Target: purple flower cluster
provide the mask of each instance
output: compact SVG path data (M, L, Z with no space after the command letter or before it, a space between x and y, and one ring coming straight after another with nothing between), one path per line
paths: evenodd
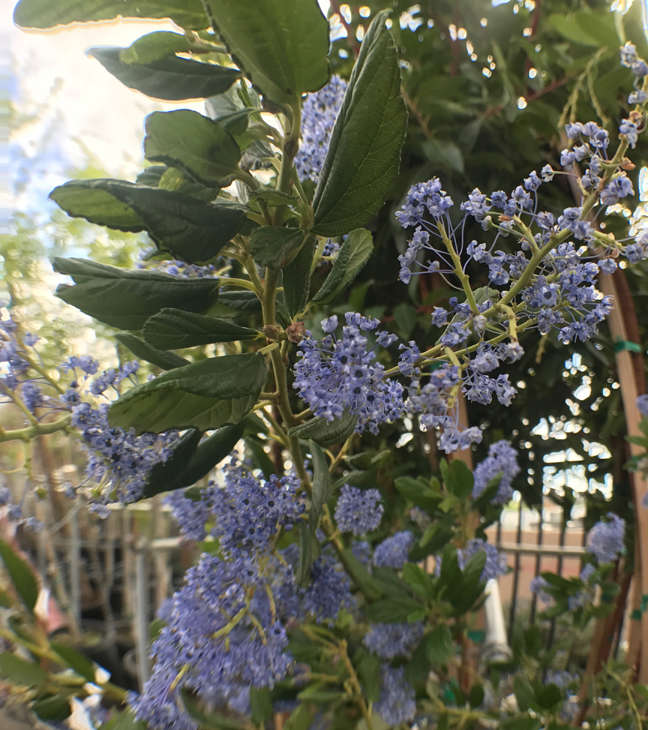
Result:
M637 397L637 407L640 413L644 417L648 417L648 394L642 394Z
M308 95L302 107L301 134L301 142L299 150L295 158L295 166L300 180L310 179L317 182L327 153L331 134L347 88L347 83L338 76L333 76L327 85L316 92Z
M173 491L164 498L164 503L169 506L183 536L189 540L200 541L206 538L206 523L212 519L214 511L214 499L219 487L210 486L197 491L193 488Z
M334 516L338 529L342 532L350 532L357 536L373 531L379 526L384 509L380 494L376 489L363 490L346 484L341 489L337 502Z
M508 441L500 440L489 447L488 456L475 467L474 474L474 485L472 495L474 499L478 498L492 480L499 478L498 489L492 501L496 504L504 504L510 500L513 494L512 481L520 472L520 468L517 462L517 453Z
M624 551L625 523L623 519L612 513L608 513L606 519L598 522L593 526L588 535L587 540L587 549L596 559L600 563L607 563L614 562Z
M412 532L406 530L398 532L379 543L374 550L373 561L376 566L393 568L398 570L402 568L407 561L409 551L414 541L414 536Z
M417 646L423 635L424 627L422 622L412 623L384 623L372 624L362 643L371 651L383 659L392 659L398 656L408 656Z
M416 711L415 691L405 678L404 667L394 668L388 665L383 665L380 699L375 705L375 709L389 726L398 726L402 723L410 721L414 718Z
M484 582L497 577L506 573L508 568L505 556L498 551L496 547L478 538L474 538L467 543L466 547L457 551L457 555L460 568L463 570L465 564L475 555L479 552L485 553L486 557L486 561L480 577Z
M127 363L120 368L110 368L93 378L88 377L98 372L98 364L90 358L73 357L68 360L65 366L76 376L61 399L72 413L71 422L79 431L88 456L86 475L90 481L100 486L100 495L96 497L98 506L114 500L129 503L141 498L142 491L154 466L167 460L179 438L175 430L159 434L144 433L138 436L133 430L126 430L111 426L108 420L108 411L112 401L107 397L110 390L118 396L124 380L131 380L139 366L136 362ZM88 395L85 390L95 397L91 400L84 400ZM104 402L96 401L104 397Z
M216 522L212 534L218 538L221 549L234 556L241 551L260 553L270 548L272 541L282 528L289 530L305 511L305 502L296 495L300 485L299 480L294 473L280 477L272 475L266 480L257 478L247 469L233 459L223 471L224 488L214 488L209 494Z
M392 421L402 416L404 396L402 384L384 375L384 367L376 360L376 352L367 335L372 332L378 345L387 346L395 340L394 336L377 329L379 322L350 311L346 315L341 337L335 337L339 319L334 315L323 321L321 325L326 335L320 340L315 340L309 331L299 344L298 358L294 370L295 374L294 387L316 416L323 417L330 421L343 415L345 411L357 416L356 431L361 432L367 429L376 434L379 424Z
M156 661L154 672L143 688L142 695L130 698L137 717L157 730L166 730L170 727L195 728L182 707L179 692L185 686L209 703L218 699L232 710L239 711L248 709L239 702L248 687L271 687L286 675L292 664L281 604L273 599L273 589L287 569L275 559L266 560L263 567L253 559L240 557L233 561L224 561L214 555L203 554L198 563L187 572L184 586L174 595L166 613L167 624L153 644L152 653Z
M412 379L408 392L407 409L411 414L418 415L421 426L427 429L439 429L440 433L438 443L439 448L447 453L466 448L482 440L482 431L477 427L471 427L461 430L458 425L459 417L456 401L456 391L460 384L460 369L453 365L445 365L430 373L424 385L419 378Z

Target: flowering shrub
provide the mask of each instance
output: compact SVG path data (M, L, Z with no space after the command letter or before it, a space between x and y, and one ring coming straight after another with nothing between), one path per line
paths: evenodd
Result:
M523 342L536 335L568 346L593 340L615 303L599 287L599 276L648 258L648 233L617 236L603 225L607 209L634 195L629 152L638 145L648 95L647 66L628 42L620 58L634 82L629 115L613 130L592 121L566 123L560 164L531 171L511 190L473 191L459 204L437 176L409 187L394 217L409 237L398 259L403 292L420 278L434 275L454 292L430 308L431 344L403 336L355 302L339 304L375 251L370 226L395 181L407 127L399 57L386 10L373 13L347 83L328 73L329 26L315 2L209 0L205 3L155 9L189 30L141 37L131 49L94 49L102 65L130 86L171 99L215 96L211 118L189 110L152 113L146 120L145 157L163 168L144 181L76 180L56 188L51 196L66 212L106 226L147 231L165 265L126 271L80 259L54 259L54 269L72 279L58 289L59 297L120 332L119 341L159 374L135 381L136 364L98 373L95 361L75 357L66 364L69 383L47 398L29 375L39 368L8 322L3 354L11 380L2 389L32 420L26 438L54 428L47 409L66 411L55 428L75 428L89 451L87 478L98 485L91 498L99 510L109 501L129 503L164 491L183 534L201 542L201 555L163 611L163 627L151 645L152 675L127 701L136 719L152 729L266 726L282 712L292 728L464 727L561 728L586 718L594 673L588 667L577 698L557 665L551 682L519 677L498 683L487 667L481 676L467 658L487 582L507 573L506 559L486 540L486 531L512 497L521 471L516 450L507 438L493 439L461 417L462 400L483 406L513 405L519 386L508 370L526 354ZM588 533L588 559L577 580L544 573L533 585L549 605L546 616L572 611L579 626L611 613L616 560L633 552L624 520L611 511ZM395 466L375 444L386 428L407 432L407 421L449 456L490 440L487 454L472 471L460 458L439 459L437 476ZM42 16L35 0L21 0L15 18L26 25L99 19L113 10L67 7ZM613 679L632 701L620 715L614 707L599 726L634 727L647 699L614 670ZM575 204L556 206L552 189L566 181L578 192ZM149 13L133 2L127 12Z

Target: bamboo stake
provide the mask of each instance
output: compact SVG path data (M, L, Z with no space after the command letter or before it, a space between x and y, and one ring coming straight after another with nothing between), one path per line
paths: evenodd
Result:
M648 480L642 472L637 471L630 474L633 491L636 517L636 534L637 556L634 573L634 598L633 603L636 608L636 598L648 597L648 511L644 505L644 500L648 498ZM641 436L639 425L641 418L636 401L639 394L632 359L629 351L621 350L615 354L628 436ZM644 611L638 619L632 619L628 657L638 657L637 676L639 683L648 684L648 611ZM608 319L613 341L627 341L629 337L624 312L629 313L626 306L621 310L615 277L602 273L600 277L601 290L614 298L614 305ZM633 456L640 454L642 450L638 445L630 443L630 451Z

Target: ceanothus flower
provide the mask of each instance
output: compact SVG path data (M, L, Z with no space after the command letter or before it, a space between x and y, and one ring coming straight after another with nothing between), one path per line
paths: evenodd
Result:
M367 430L377 434L379 424L394 421L403 414L404 394L402 385L394 379L385 377L385 370L381 363L377 362L375 348L370 344L368 333L374 333L382 342L391 342L391 338L380 338L381 332L377 331L378 320L365 317L357 313L346 312L341 337L337 337L338 318L334 315L324 320L322 326L325 336L320 340L315 340L309 331L299 344L298 359L294 367L295 377L293 386L315 415L331 421L342 416L346 411L357 417L356 432Z
M299 150L295 158L295 166L300 180L310 179L317 182L327 153L331 134L347 88L347 83L335 74L324 87L317 91L308 95L302 107L301 132L301 141Z
M406 656L410 654L419 642L423 635L424 629L423 623L419 621L412 623L383 623L371 624L368 632L363 639L363 644L371 651L383 659L392 659L398 656Z
M624 551L625 521L613 513L608 513L606 519L598 522L593 526L588 535L587 542L587 550L592 553L599 563L607 563L614 562Z
M648 418L648 394L642 394L637 397L637 407L641 415Z
M379 526L384 509L379 491L375 489L360 489L346 484L341 487L334 515L337 526L341 532L350 532L357 536L373 531Z
M374 550L373 561L376 566L383 567L388 567L396 569L401 569L407 561L409 551L414 541L414 536L412 532L407 530L398 532L379 543Z
M475 538L470 540L464 548L457 550L457 556L459 565L462 570L471 558L479 552L485 553L486 557L486 561L480 577L481 581L487 582L489 580L505 574L508 569L506 557L498 551L496 547L479 538Z
M507 440L500 440L490 445L487 457L476 465L474 472L474 485L472 495L476 500L486 488L490 481L500 476L497 492L493 498L493 504L504 504L510 500L513 494L512 481L520 472L520 468L517 462L517 452Z
M389 726L397 726L414 718L416 711L415 691L407 681L404 672L404 667L393 668L387 664L383 666L381 690L379 701L375 703L375 709Z

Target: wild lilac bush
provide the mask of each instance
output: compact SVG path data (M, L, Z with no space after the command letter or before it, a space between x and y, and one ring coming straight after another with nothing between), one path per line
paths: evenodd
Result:
M512 191L473 189L462 202L454 200L438 177L413 184L394 216L409 239L398 259L402 289L422 274L437 274L457 293L429 316L437 335L432 346L404 339L377 318L339 302L375 250L369 224L385 200L398 168L407 123L397 50L384 11L373 13L347 83L329 75L327 23L315 2L212 0L179 8L157 8L189 31L150 33L128 49L93 49L93 56L127 85L169 100L211 96L211 118L188 110L152 113L146 120L145 157L152 163L134 183L109 179L70 181L50 195L68 213L123 230L146 230L157 248L146 266L131 272L81 259L55 259L54 268L72 279L57 290L62 299L120 331L119 341L156 374L134 381L136 365L99 373L97 363L81 357L67 362L70 384L45 404L9 336L2 355L15 381L2 388L33 417L34 436L47 425L45 407L67 411L57 427L75 428L89 450L88 478L97 483L93 503L100 509L111 500L127 503L164 491L183 534L200 542L201 555L160 616L164 625L151 645L152 677L127 699L136 718L154 730L207 727L266 727L282 712L291 728L472 727L569 728L567 690L557 682L497 681L473 670L467 656L486 582L507 572L506 560L486 539L486 530L512 496L520 470L515 449L507 439L496 440L472 472L460 459L441 460L439 478L393 471L386 485L376 475L388 462L368 439L407 420L435 436L439 449L449 455L483 441L483 428L461 423L459 401L510 406L517 390L507 369L523 356L522 333L536 333L567 345L592 339L614 304L598 287L599 273L648 258L648 234L619 238L600 227L607 208L634 195L629 154L643 128L648 67L628 43L620 57L634 83L628 116L609 131L592 121L568 123L561 167L530 171ZM633 551L622 520L612 513L589 532L590 560L578 580L565 581L544 575L536 585L558 610L570 610L583 625L606 610L595 598L608 590L611 562ZM15 17L24 26L99 19L109 10L65 7L48 15L32 0L20 2ZM631 708L611 708L603 726L635 727L636 708L647 699L630 688ZM546 189L570 178L583 199L556 211ZM93 405L79 395L85 385L97 400Z

